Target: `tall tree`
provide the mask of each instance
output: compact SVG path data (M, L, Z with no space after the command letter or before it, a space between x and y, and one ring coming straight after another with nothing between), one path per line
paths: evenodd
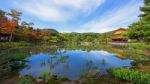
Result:
M10 13L6 14L12 17L12 21L14 22L14 20L16 24L17 22L17 25L15 27L19 26L18 25L18 22L21 18L20 17L22 13L17 11L13 9L11 9ZM12 29L9 40L9 42L11 42L13 35L14 30Z
M140 20L138 22L134 23L130 26L129 25L129 30L128 34L129 38L134 39L145 41L145 42L150 43L150 0L144 0L144 3L145 5L139 9L144 13L140 15L139 14Z
M29 28L33 26L35 24L33 22L29 22L29 23L25 21L22 21L21 24L21 26Z
M12 10L8 13L6 14L12 17L12 19L16 20L17 21L21 19L20 17L22 14L22 13L17 11L13 9L10 9Z
M7 13L2 10L0 10L0 19L5 18L6 18L5 14Z
M2 24L7 21L7 17L5 15L7 14L2 10L0 10L0 33L2 33Z
M11 34L13 30L14 32L15 29L17 24L16 21L12 20L8 20L2 23L2 28L1 32L7 34Z

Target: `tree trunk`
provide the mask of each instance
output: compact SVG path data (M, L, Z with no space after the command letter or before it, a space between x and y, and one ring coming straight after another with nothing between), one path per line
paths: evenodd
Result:
M13 41L12 40L12 36L13 36L11 31L11 34L9 38L9 42Z

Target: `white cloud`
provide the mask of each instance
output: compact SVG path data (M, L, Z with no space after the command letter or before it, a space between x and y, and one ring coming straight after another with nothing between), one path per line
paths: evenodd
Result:
M37 0L15 0L12 2L16 3L14 5L21 9L25 12L29 14L34 17L38 18L40 20L54 22L58 23L61 22L63 29L62 28L58 29L56 25L56 28L61 31L64 32L105 32L110 31L116 29L120 27L125 27L139 19L138 18L137 16L140 14L139 8L142 4L143 0L122 0L127 3L125 4L121 5L117 4L119 5L115 5L111 6L115 8L111 8L113 9L107 11L103 14L97 15L94 19L92 15L92 17L93 19L85 23L78 26L75 25L74 28L70 28L69 26L73 26L69 24L71 19L72 20L76 19L80 20L79 16L83 17L87 17L90 14L94 13L94 11L104 3L105 6L105 2L110 1L108 0ZM63 24L64 21L67 24ZM114 3L117 3L117 1L115 2L114 0ZM69 28L64 28L65 26Z
M97 19L95 19L86 23L82 25L81 24L80 31L81 32L105 32L113 30L119 27L126 27L132 23L133 22L137 20L138 18L137 16L140 14L139 7L142 5L140 1L138 3L137 0L133 0L131 1L127 5L120 7L122 8L117 7L119 8L114 8L113 10L109 10L109 12L107 12L101 17ZM75 30L76 32L79 30Z
M33 16L38 18L42 20L50 21L55 22L63 22L68 21L74 18L75 18L81 14L89 14L91 13L96 9L103 3L104 3L105 0L37 0L39 1L35 0L26 0L24 1L20 0L16 0L15 3L18 7L22 9L26 12L33 15Z

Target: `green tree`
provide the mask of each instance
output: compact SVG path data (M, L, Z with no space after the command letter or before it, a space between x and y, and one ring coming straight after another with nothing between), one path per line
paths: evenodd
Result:
M129 38L134 39L141 40L139 41L144 41L148 43L150 43L150 0L144 0L144 3L145 5L139 9L144 13L140 15L139 14L140 19L137 23L133 23L130 27L129 25L129 30L128 34Z
M16 21L17 25L16 28L18 26L18 22L20 19L20 17L22 13L12 9L11 10L9 13L6 14L12 17L12 20ZM12 31L10 35L9 42L11 42L13 36L13 32L15 31Z
M129 25L128 35L130 39L137 39L139 41L143 40L144 32L142 28L143 28L143 24L142 24L139 22L135 23L133 23L130 27Z
M144 40L149 43L150 41L150 0L145 0L144 4L146 5L140 8L140 10L144 13L140 15L142 24L143 24Z
M12 19L13 19L17 21L21 19L20 17L22 14L22 13L17 11L13 9L11 9L9 13L6 14L12 17Z
M0 19L5 18L6 18L5 14L7 13L2 10L0 10Z

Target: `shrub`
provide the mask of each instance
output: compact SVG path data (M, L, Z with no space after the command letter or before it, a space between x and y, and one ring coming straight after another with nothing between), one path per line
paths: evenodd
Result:
M150 48L150 45L140 44L131 44L133 45L129 45L129 47L134 49L137 50L135 49L145 50Z
M52 73L50 71L46 71L42 73L40 77L46 81L52 77Z
M114 68L110 68L112 69L109 69L109 72L114 76L117 78L119 78L119 79L133 82L135 84L150 84L150 74L146 73L139 72L135 70L123 68L116 68L118 69Z
M52 78L49 80L48 79L48 84L61 84L60 81L56 80Z
M63 81L67 81L70 80L66 77L63 77L59 80Z
M85 73L84 73L80 74L80 76L81 80L82 78L86 78L87 76L87 74Z
M22 52L23 53L15 53L10 55L7 59L7 60L12 61L19 61L24 59L30 56L30 54Z
M20 79L19 80L17 83L18 84L32 84L32 78L30 77L24 77Z

